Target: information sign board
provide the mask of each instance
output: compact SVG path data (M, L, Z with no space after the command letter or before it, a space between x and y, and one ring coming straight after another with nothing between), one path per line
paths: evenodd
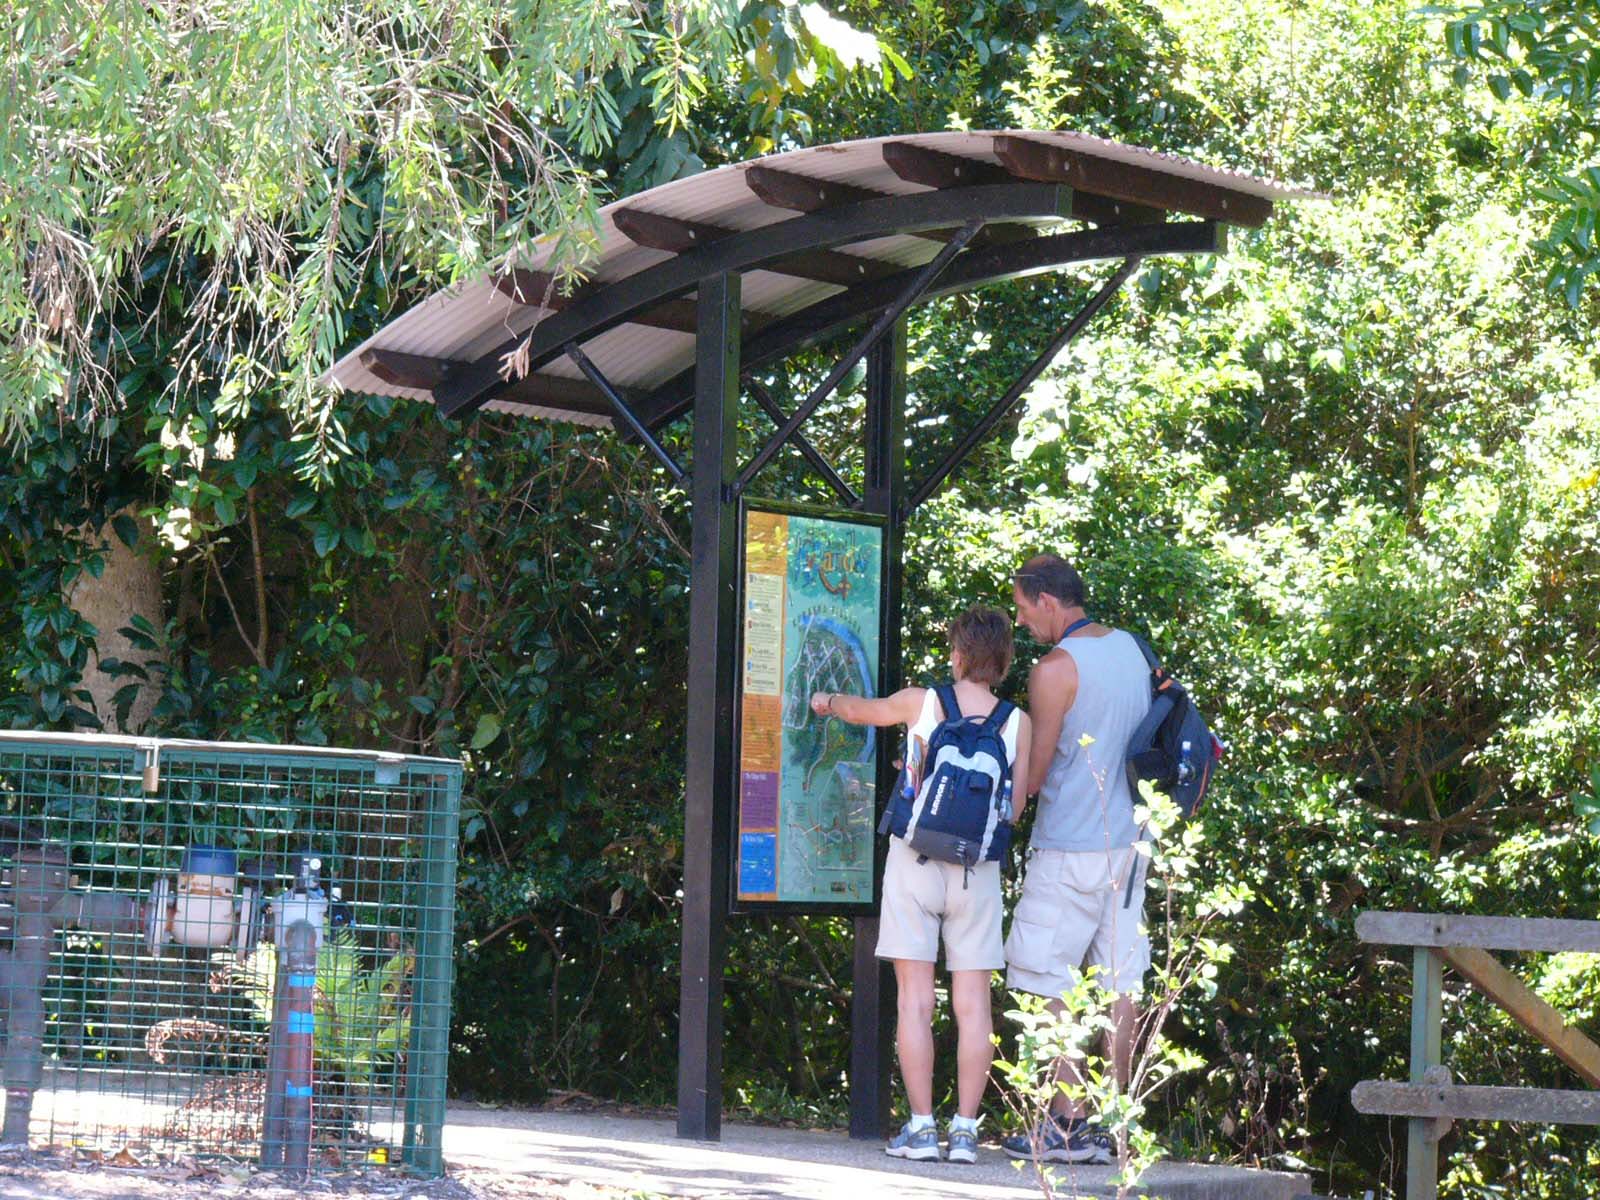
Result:
M808 702L814 691L877 695L885 529L871 517L829 515L748 505L744 511L738 814L734 898L737 908L779 907L818 910L870 909L875 903L874 854L878 730L814 714Z

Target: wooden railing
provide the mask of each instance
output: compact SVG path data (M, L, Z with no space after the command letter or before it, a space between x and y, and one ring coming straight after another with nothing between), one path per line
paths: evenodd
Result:
M1592 1088L1600 1088L1600 1046L1569 1026L1563 1017L1490 954L1490 950L1600 953L1600 921L1474 917L1412 913L1363 912L1355 928L1362 942L1414 947L1410 1082L1364 1081L1354 1087L1351 1100L1359 1113L1409 1117L1405 1200L1437 1200L1439 1140L1455 1120L1501 1120L1556 1124L1600 1125L1600 1091L1456 1085L1442 1060L1442 974L1447 964L1548 1047Z

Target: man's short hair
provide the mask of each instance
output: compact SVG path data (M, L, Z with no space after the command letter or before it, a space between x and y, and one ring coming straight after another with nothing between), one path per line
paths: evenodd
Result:
M1075 568L1060 556L1046 553L1034 556L1028 560L1014 578L1016 587L1031 602L1036 602L1044 593L1053 596L1065 607L1084 606L1085 592L1083 580Z
M979 605L970 608L952 620L947 628L952 649L961 655L965 671L964 678L975 682L993 685L1001 682L1009 670L1014 652L1012 624L1006 614L997 609Z

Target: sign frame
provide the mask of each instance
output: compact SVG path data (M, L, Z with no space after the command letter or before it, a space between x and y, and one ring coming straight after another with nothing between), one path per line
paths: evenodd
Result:
M883 803L875 777L872 826L872 869L868 896L860 900L757 900L742 898L739 891L744 722L746 631L745 611L748 581L747 561L749 518L752 512L836 522L876 530L879 535L878 589L873 601L878 630L878 659L872 664L877 687L883 676L885 566L891 529L887 515L823 505L758 498L741 498L738 511L737 610L740 614L736 637L737 672L734 692L733 789L735 811L729 829L728 911L732 914L778 914L876 917L881 907L882 855L876 830ZM879 729L879 739L891 735L893 729ZM882 756L881 740L873 763Z

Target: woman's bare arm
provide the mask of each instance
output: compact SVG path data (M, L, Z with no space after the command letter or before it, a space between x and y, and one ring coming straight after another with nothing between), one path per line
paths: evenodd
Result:
M1021 712L1016 743L1016 757L1013 765L1012 822L1020 821L1028 799L1028 785L1030 770L1030 754L1032 730L1029 715L1025 712Z
M817 692L812 695L810 703L813 712L821 716L834 716L850 724L879 726L910 725L918 718L924 699L925 689L918 687L906 687L887 697L880 698L862 697L844 693Z

